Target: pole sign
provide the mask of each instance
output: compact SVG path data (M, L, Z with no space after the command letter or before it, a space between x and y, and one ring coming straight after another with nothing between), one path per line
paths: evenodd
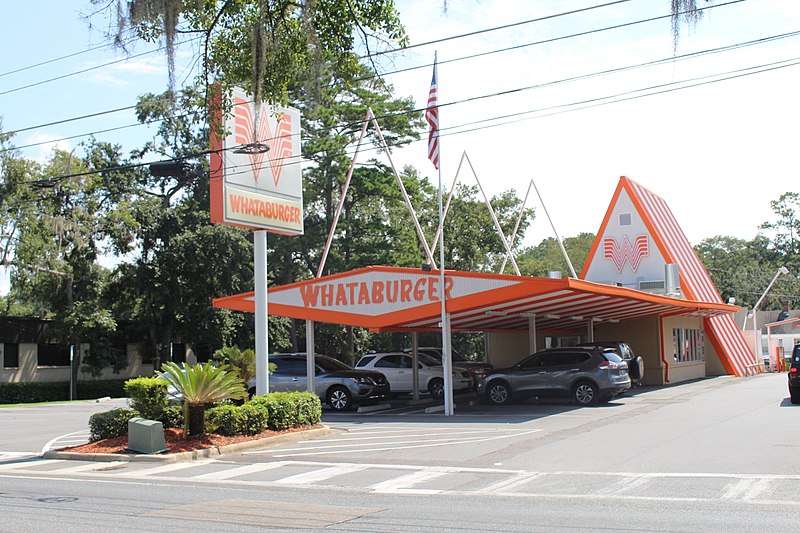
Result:
M212 128L210 181L211 193L211 221L255 229L263 229L280 234L295 235L303 234L302 178L300 143L300 112L293 108L274 108L263 106L258 114L252 99L240 89L234 89L231 96L232 110L223 116L219 101L211 108L212 124L223 126Z

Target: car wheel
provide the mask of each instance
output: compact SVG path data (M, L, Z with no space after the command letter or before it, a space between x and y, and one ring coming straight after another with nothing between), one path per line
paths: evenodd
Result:
M598 400L598 391L595 385L586 381L578 382L573 389L573 398L579 405L590 405L594 403Z
M800 387L798 388L791 388L790 386L789 390L790 394L790 400L792 404L800 404Z
M444 384L442 379L436 378L430 381L428 385L428 390L432 399L442 399L444 396Z
M492 403L496 405L501 405L509 403L511 400L511 390L507 383L497 380L489 383L486 389L486 398Z
M349 410L352 405L352 396L349 390L341 386L336 386L329 389L327 396L327 402L332 409L338 411L342 411Z

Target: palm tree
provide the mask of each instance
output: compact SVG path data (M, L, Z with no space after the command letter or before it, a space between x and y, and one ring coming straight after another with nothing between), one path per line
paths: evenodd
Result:
M191 366L183 362L183 368L172 362L167 362L162 366L165 370L159 373L159 377L173 386L182 397L184 402L185 437L204 435L204 418L206 406L228 399L247 399L247 391L243 382L235 372L231 371L227 365L217 367L210 363L203 363Z

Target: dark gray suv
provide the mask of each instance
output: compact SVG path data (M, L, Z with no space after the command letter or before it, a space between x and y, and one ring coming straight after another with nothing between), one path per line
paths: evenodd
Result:
M334 410L348 410L355 404L364 405L373 404L388 399L390 395L390 384L381 372L355 369L340 361L324 355L317 354L315 358L316 369L315 376L315 393ZM269 377L269 389L273 392L307 391L307 365L305 353L291 353L289 354L272 354L268 356L269 362L277 365L274 371ZM255 392L255 381L253 378L248 385L251 395Z
M627 363L612 351L596 347L575 347L571 348L554 348L535 353L511 368L493 370L479 383L478 392L486 397L489 402L499 405L504 404L512 400L557 396L571 397L578 404L587 405L602 401L608 401L614 396L627 391L631 386Z

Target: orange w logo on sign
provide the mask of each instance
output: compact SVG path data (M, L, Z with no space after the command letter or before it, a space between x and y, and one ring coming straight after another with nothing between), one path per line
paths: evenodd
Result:
M284 159L292 157L291 118L287 113L279 115L276 122L276 130L273 137L267 116L258 121L258 130L255 132L254 121L254 107L247 101L238 97L234 101L235 135L235 143L242 145L246 145L254 143L266 143L269 147L269 152L249 153L248 156L256 183L261 173L265 156L268 158L275 186L277 186L279 182Z
M636 237L632 245L627 236L623 238L622 246L619 246L615 238L606 238L603 240L604 252L604 258L611 260L619 273L621 273L626 262L630 263L633 272L637 271L643 257L649 255L648 235L641 235Z

